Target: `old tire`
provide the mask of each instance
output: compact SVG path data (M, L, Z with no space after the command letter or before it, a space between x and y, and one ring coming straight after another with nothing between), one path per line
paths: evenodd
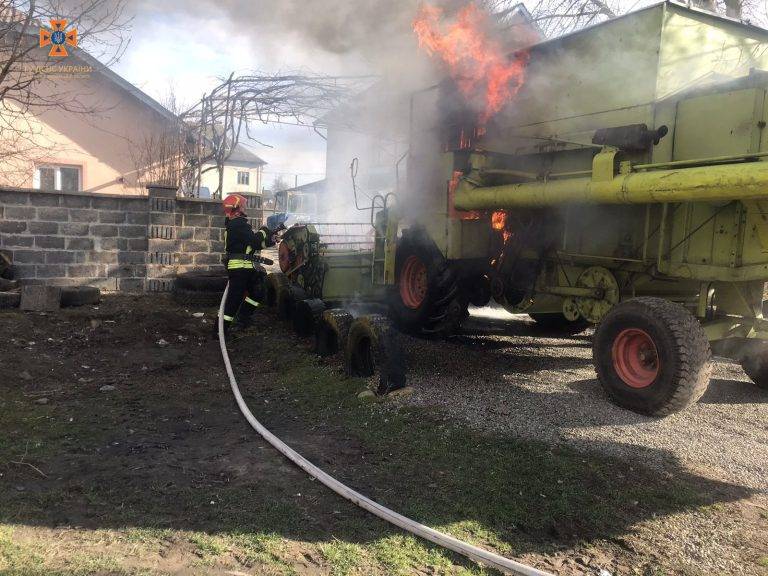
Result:
M18 308L20 303L21 297L20 293L16 292L0 292L0 309Z
M307 299L307 293L299 286L295 285L291 285L285 287L278 292L277 297L277 316L282 320L290 322L293 316L294 310L298 302Z
M187 306L193 308L202 308L217 307L220 303L222 296L222 292L214 291L202 291L179 288L175 288L172 293L173 300L183 306Z
M397 247L395 277L395 287L389 295L389 306L390 314L400 329L409 332L438 337L445 337L457 331L468 314L467 309L468 302L461 292L457 276L429 237L423 231L417 230L404 234Z
M225 270L220 271L212 271L190 272L181 274L176 277L174 281L174 287L190 291L223 292L228 282L228 278Z
M345 367L348 375L355 377L370 377L379 374L378 394L383 394L405 386L405 358L398 334L391 323L385 316L374 314L359 317L352 322L347 340L345 354Z
M571 335L578 335L589 327L590 323L585 320L581 319L574 321L567 319L563 313L529 313L529 315L535 322L536 329L544 333Z
M98 304L100 301L100 289L90 286L78 286L76 287L65 287L61 289L61 297L60 302L62 307L72 307L77 306Z
M703 395L709 383L711 371L711 353L709 343L699 322L682 305L658 298L643 297L628 300L615 306L598 326L593 342L593 359L600 383L607 394L618 405L639 413L657 416L665 416L681 410L695 402Z
M314 334L318 322L322 316L325 309L325 303L320 299L305 299L295 303L292 318L292 323L294 331L301 337L308 337Z
M337 354L338 352L346 350L346 344L350 328L354 318L345 309L333 309L325 310L322 314L315 331L315 352L321 356L331 356Z
M278 295L282 289L287 289L290 283L287 276L281 273L268 273L266 280L265 304L270 307L277 307Z

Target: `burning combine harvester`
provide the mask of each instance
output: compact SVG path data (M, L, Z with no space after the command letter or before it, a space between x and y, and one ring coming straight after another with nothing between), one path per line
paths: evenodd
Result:
M495 114L490 95L479 113L456 109L454 85L465 97L477 84L448 83L414 94L407 185L401 194L373 200L371 227L358 226L356 244L327 242L315 226L289 229L280 248L283 274L270 277L271 295L305 332L318 323L325 352L345 345L352 372L366 374L387 355L384 320L362 318L350 330L351 316L335 308L353 301L386 303L389 316L401 330L443 336L455 331L467 315L468 304L483 306L492 299L511 312L525 313L548 328L574 334L594 323L594 362L602 387L617 404L644 414L667 415L697 401L709 384L711 352L738 360L759 387L768 387L768 321L763 316L764 285L768 277L768 111L768 31L673 3L665 2L557 39L538 43L510 57L515 73L501 66L508 103ZM430 12L425 30L426 46L454 65L462 56L446 48L452 29L436 34ZM487 94L500 83L486 79Z

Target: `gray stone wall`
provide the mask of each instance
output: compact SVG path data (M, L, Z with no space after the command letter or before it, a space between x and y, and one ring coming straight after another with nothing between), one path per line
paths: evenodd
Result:
M165 291L171 288L172 278L178 273L196 269L208 269L220 265L223 248L223 219L219 202L210 200L177 199L173 189L150 188L147 196L140 197L0 189L0 250L10 254L22 280L31 283L47 283L59 285L94 285L106 290L137 291Z

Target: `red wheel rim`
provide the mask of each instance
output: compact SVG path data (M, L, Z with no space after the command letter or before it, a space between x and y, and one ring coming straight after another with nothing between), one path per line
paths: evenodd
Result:
M613 342L612 355L614 369L627 386L634 388L645 388L653 384L659 374L660 366L658 351L653 339L644 330L633 328L621 331Z
M425 265L418 256L412 255L407 258L402 269L399 282L399 290L402 302L409 308L414 309L419 308L426 298L428 289L427 270Z

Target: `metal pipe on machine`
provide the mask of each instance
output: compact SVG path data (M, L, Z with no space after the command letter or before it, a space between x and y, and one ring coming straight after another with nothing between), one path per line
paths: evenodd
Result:
M465 178L461 180L455 195L455 208L461 210L488 210L517 207L539 207L569 204L641 204L677 202L748 200L768 198L768 162L755 161L732 164L711 165L680 169L626 172L605 179L587 178L550 179L532 182L487 186L480 185L474 178Z

